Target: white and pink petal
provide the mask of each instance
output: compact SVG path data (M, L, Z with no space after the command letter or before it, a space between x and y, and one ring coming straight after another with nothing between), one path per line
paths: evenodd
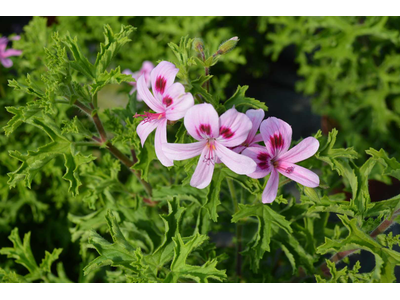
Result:
M279 173L273 168L272 167L271 175L263 192L262 197L262 202L265 203L271 203L276 199L279 183Z
M218 114L212 105L207 103L195 105L188 109L185 115L184 120L184 124L186 129L191 136L197 140L201 140L209 138L214 138L218 137L219 133L219 119Z
M212 179L214 168L214 161L206 159L205 158L211 157L213 154L209 152L212 152L209 147L204 147L200 157L194 173L192 176L190 183L191 186L201 189L206 188L210 183Z
M273 168L271 164L271 157L269 153L265 147L257 146L259 147L249 147L245 149L242 153L242 155L244 155L252 159L256 164L256 168L254 172L247 175L250 177L256 179L261 178L262 178L266 176L270 173Z
M154 120L150 121L144 120L140 122L136 130L138 135L141 140L141 141L142 148L149 134L156 129L160 122L159 120Z
M272 156L275 157L281 153L282 154L286 152L289 148L291 143L292 134L292 130L291 126L287 123L277 118L273 117L269 117L268 119L264 120L261 124L260 129L264 142L266 146L269 150Z
M179 71L175 66L175 65L171 63L166 61L162 61L152 70L150 75L152 88L153 93L155 97L161 101L165 92L174 82L176 76Z
M219 136L218 141L222 144L227 147L232 147L237 146L243 143L246 139L252 127L252 124L250 120L245 114L238 112L235 108L231 108L224 113L220 117L220 121Z
M161 113L165 111L164 106L163 108L162 102L155 98L150 92L145 81L145 79L143 75L139 77L137 84L137 88L138 94L141 98L152 110L158 113Z
M245 142L248 144L252 143L256 135L262 121L264 119L265 113L263 109L257 109L259 110L252 109L248 109L250 110L246 111L246 116L249 118L252 123L252 127Z
M186 144L174 143L176 144L169 143L163 144L163 150L167 157L171 159L172 160L179 160L177 161L189 159L201 154L201 153L206 145L207 141L202 141L200 142Z
M281 174L285 176L294 181L295 181L304 186L310 187L314 188L319 186L319 179L318 175L311 171L305 168L292 163L286 162L282 161L284 162L279 162L279 165L277 169Z
M300 143L285 153L280 156L279 159L286 162L294 163L302 161L314 155L317 151L319 147L319 143L318 140L313 137L308 137L300 142Z
M221 161L223 163L230 169L234 172L241 175L245 175L253 173L256 169L256 163L251 158L244 155L239 154L227 148L217 141L215 144L215 152L217 156Z
M155 144L154 144L157 157L163 165L169 167L169 166L173 166L173 160L167 157L163 150L163 144L167 143L167 121L165 118L160 120L156 130L155 139Z

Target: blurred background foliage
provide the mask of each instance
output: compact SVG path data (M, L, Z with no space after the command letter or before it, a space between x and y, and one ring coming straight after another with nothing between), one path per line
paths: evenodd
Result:
M14 66L8 70L0 64L0 127L4 127L11 118L5 107L22 105L36 97L20 91L13 91L8 85L8 80L16 78L18 82L25 82L28 73L33 81L40 82L41 75L47 71L43 60L45 48L51 45L53 32L57 31L64 34L68 31L72 37L79 36L78 44L91 62L95 62L100 43L104 40L104 24L108 24L116 33L124 25L130 24L137 28L131 43L118 53L111 66L134 71L139 70L143 61L173 60L174 55L167 45L171 42L178 44L182 36L202 38L209 54L213 53L223 41L235 36L240 38L239 44L229 55L223 56L218 64L211 69L213 93L222 99L227 99L234 93L238 85L250 85L246 95L264 101L269 108L268 116L272 115L283 119L293 126L294 140L314 134L320 127L325 135L334 127L339 130L335 147L352 147L363 156L368 148L385 149L390 157L400 158L400 60L399 35L400 17L386 17L48 17L20 18L0 17L0 36L20 34L22 39L12 42L12 48L22 50L22 56L12 58ZM76 243L89 227L106 232L104 220L106 208L94 212L90 209L98 200L107 203L107 199L97 199L96 192L102 189L105 180L123 177L129 172L106 156L99 163L110 173L100 175L93 171L94 165L84 166L84 185L89 188L78 196L79 202L67 192L69 185L63 178L63 160L53 160L36 175L29 190L19 181L14 189L9 189L7 173L17 170L20 162L9 157L8 150L36 149L49 139L41 130L31 126L20 126L11 136L0 135L0 245L9 244L7 237L13 228L18 227L21 234L32 230L33 256L41 259L45 250L63 248L60 259L69 262L65 267L66 272L73 281L92 281L97 279L82 274L81 268L95 257L95 252L86 251L87 244ZM123 83L105 87L99 96L101 109L124 106L128 103L131 86ZM371 177L384 182L389 194L384 199L399 193L399 182L373 173ZM57 106L58 117L77 115L78 111ZM66 280L63 265L57 266L58 278L46 277L48 281ZM83 214L96 214L89 225ZM11 262L2 255L0 264ZM215 231L224 227L222 223L215 225ZM38 267L42 273L46 273L45 269Z

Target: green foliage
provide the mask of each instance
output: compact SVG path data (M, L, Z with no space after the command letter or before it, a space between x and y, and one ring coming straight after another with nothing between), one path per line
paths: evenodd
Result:
M394 270L395 266L400 265L400 255L398 252L382 247L379 243L375 241L367 234L361 230L357 225L357 220L355 219L349 220L347 216L341 216L339 217L350 233L348 235L345 239L337 240L332 240L326 237L325 243L319 247L318 246L317 253L324 254L328 252L336 252L347 251L356 248L365 250L371 252L375 257L375 267L371 274L371 280L374 282L391 282L395 281Z
M254 216L258 219L258 229L252 241L248 245L248 249L244 253L254 258L252 267L256 272L259 267L259 261L263 258L265 251L269 252L271 250L270 245L272 235L278 233L280 229L284 230L287 234L291 234L292 230L288 221L282 216L277 213L268 206L260 204L256 205L247 205L239 204L239 210L232 217L232 222L237 222L241 219Z
M234 95L225 102L225 108L228 109L232 107L240 108L243 107L257 109L261 108L265 111L269 111L266 105L262 102L245 96L245 92L247 91L248 87L249 86L239 86L236 91Z
M305 79L296 84L297 90L313 97L313 110L318 114L328 116L340 130L342 134L340 141L356 145L359 150L366 150L370 147L378 148L385 147L395 151L397 142L392 139L400 125L400 111L391 108L397 103L397 96L400 85L399 74L400 57L396 50L399 43L399 35L398 30L399 18L381 17L328 17L272 17L265 19L266 23L275 29L267 31L266 38L270 43L263 50L275 60L287 46L294 44L297 50L296 60L299 65L298 74Z
M24 29L20 40L12 44L15 49L22 49L23 55L15 59L13 69L0 69L0 101L2 105L0 124L4 131L0 138L0 282L194 282L395 282L395 267L400 265L399 236L385 230L400 220L400 195L376 197L371 189L371 180L390 185L400 179L397 130L399 123L397 33L398 18L276 17L261 18L185 17L57 17L57 22L48 27L46 19L35 17ZM217 163L211 183L205 190L192 187L188 184L200 157L175 163L174 167L164 168L155 156L153 132L142 146L136 130L140 120L132 117L136 113L147 109L144 102L137 101L137 93L127 96L130 88L126 83L135 80L122 72L126 67L137 72L145 59L156 63L164 59L172 62L180 69L177 78L194 97L196 103L210 102L220 114L233 107L242 112L248 109L268 109L268 104L245 95L253 90L239 81L238 71L250 72L255 78L269 71L258 55L260 43L266 46L265 54L275 59L288 45L295 44L301 79L297 84L298 90L313 97L313 111L327 117L335 128L323 135L321 131L315 134L321 145L315 156L298 164L319 174L319 188L289 185L290 181L281 175L277 199L271 204L261 204L262 194L269 178L257 179L237 174ZM340 255L328 260L328 255L356 253L369 251L375 259L372 272L365 272L363 257L353 265L353 258L341 260L348 266L337 265ZM168 140L183 143L193 142L182 121L168 123ZM32 232L32 249L28 232L21 241L17 230ZM259 30L250 34L244 30L247 26ZM239 36L239 41L224 43L234 36Z
M41 280L45 282L49 282L49 275L51 272L51 266L58 258L63 249L54 249L52 253L45 251L45 256L40 265L38 265L32 253L30 242L31 233L30 232L24 235L23 243L21 240L18 232L18 228L15 228L11 233L9 239L13 244L13 248L4 247L0 249L0 254L5 255L9 258L14 259L16 263L23 265L29 272L27 275L23 276L18 275L12 272L8 272L1 269L0 278L3 282L31 282Z

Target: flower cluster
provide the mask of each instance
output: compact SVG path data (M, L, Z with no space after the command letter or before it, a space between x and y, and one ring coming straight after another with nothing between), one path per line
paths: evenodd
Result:
M9 39L6 37L1 37L0 40L0 61L2 65L6 68L8 68L12 67L13 63L11 59L8 57L14 56L18 56L22 54L22 50L8 49L6 50L8 42L11 40L19 40L20 36L16 36L14 37Z
M279 173L307 187L317 187L319 183L319 177L311 171L295 164L310 157L315 154L319 146L318 141L312 137L307 138L288 151L292 136L292 128L285 122L272 116L263 121L265 115L262 109L257 110L251 109L244 114L239 112L234 108L228 110L220 116L211 104L206 103L194 105L193 95L185 92L184 86L180 83L174 83L175 77L179 70L171 63L164 61L150 72L150 82L146 81L146 74L140 76L137 83L138 95L155 113L146 112L142 115L134 115L144 118L137 127L137 132L141 140L142 146L150 133L156 128L155 143L156 156L164 166L172 166L174 160L186 160L200 155L198 163L190 182L191 186L202 189L208 186L212 179L215 163L223 163L234 172L254 178L262 178L271 174L262 196L262 201L269 204L276 198L279 181ZM198 141L190 144L172 144L167 142L167 122L179 120L184 117L184 123L187 133ZM152 93L148 90L151 84Z

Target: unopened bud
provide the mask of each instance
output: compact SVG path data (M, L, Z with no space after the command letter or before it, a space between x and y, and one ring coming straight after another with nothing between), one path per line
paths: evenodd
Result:
M216 54L218 55L222 55L225 54L234 49L237 44L239 40L239 38L237 37L232 37L232 38L224 42L220 45Z
M204 45L203 40L199 38L195 38L193 41L193 46L194 50L200 53L202 53L204 50Z

